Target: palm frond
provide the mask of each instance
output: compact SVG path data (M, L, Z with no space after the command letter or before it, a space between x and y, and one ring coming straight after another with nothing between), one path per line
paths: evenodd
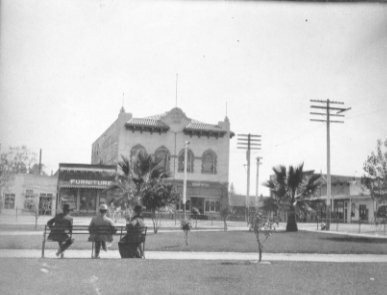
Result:
M121 170L125 176L130 176L131 174L131 170L130 163L129 159L123 156L121 156L121 160L118 164Z

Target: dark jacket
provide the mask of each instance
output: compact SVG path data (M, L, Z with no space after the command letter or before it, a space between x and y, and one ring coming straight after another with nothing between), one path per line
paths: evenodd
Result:
M141 243L145 241L145 237L144 232L145 228L145 224L143 220L143 217L139 215L135 215L131 220L126 226L127 233L124 238L125 243L133 243L137 244Z
M72 231L73 221L72 217L62 214L64 213L59 213L54 217L47 222L47 226L49 227L51 231L48 237L48 240L57 241L64 241L68 239L69 237L69 233Z

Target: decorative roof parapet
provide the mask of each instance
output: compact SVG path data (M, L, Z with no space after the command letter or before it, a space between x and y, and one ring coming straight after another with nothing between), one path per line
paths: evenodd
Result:
M131 130L149 131L152 132L166 132L169 130L169 126L162 122L156 118L153 118L149 117L147 118L132 118L126 122L125 127Z
M223 137L227 132L227 131L216 125L209 124L205 123L195 120L191 120L186 126L183 130L185 134L196 135L203 135L210 136Z
M184 119L183 122L185 121L183 131L184 133L189 135L206 136L222 137L229 132L231 138L236 134L228 130L229 123L228 118L226 122L227 126L221 122L217 125L201 122L187 117L181 109L177 108L173 108L172 110L163 114L155 115L143 118L132 118L125 123L125 127L133 131L139 131L160 132L166 132L171 128L164 122L165 118L170 116L175 117L180 117Z

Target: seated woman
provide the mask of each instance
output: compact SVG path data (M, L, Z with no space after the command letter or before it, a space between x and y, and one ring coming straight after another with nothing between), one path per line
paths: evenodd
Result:
M144 258L145 227L145 224L142 215L142 206L136 205L134 208L134 215L126 226L127 234L123 237L119 243L119 247L120 253L122 258Z

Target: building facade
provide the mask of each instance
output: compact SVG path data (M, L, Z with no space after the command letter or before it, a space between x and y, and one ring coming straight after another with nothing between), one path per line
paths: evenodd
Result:
M162 163L168 175L167 181L175 184L180 194L183 190L184 168L184 144L189 141L187 156L187 209L194 207L198 208L201 214L216 214L219 210L219 200L222 194L227 194L228 187L230 139L233 135L230 129L230 123L227 117L216 124L203 123L190 118L179 108L175 108L163 114L142 118L136 118L122 108L117 119L113 123L92 145L92 164L117 165L123 155L132 161L141 150L153 155ZM181 209L179 203L176 209Z
M29 214L34 213L37 208L39 215L53 215L55 210L56 204L57 180L57 176L48 176L29 174L17 174L11 176L9 180L4 185L1 192L1 206L3 210L10 212L14 211L18 214Z
M371 197L370 191L361 184L361 178L358 177L331 175L331 181L332 187L331 191L332 197L332 215L334 220L345 223L359 222L367 222L373 222L378 205L375 200ZM322 185L316 194L312 199L314 202L321 201L327 205L326 179L326 175L322 175L323 181Z
M116 172L116 166L108 165L70 164L72 163L60 163L57 173L57 208L60 209L63 204L69 204L72 215L95 215L101 202L108 204L111 198L109 190L106 189L114 183Z

